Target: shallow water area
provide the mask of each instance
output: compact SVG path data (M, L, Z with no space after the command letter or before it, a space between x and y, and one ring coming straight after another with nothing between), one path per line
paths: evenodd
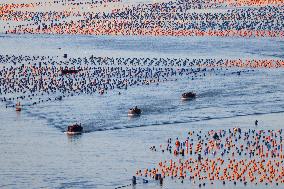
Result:
M97 36L75 35L71 38L67 35L20 35L22 34L14 35L9 34L7 35L0 34L0 39L1 45L0 50L1 54L20 55L37 55L62 56L66 52L70 57L97 56L128 57L144 57L151 58L155 57L186 58L216 58L233 59L237 58L246 59L283 59L283 48L284 42L283 38L269 38L264 37L260 38L232 37L224 37L220 38L216 37L182 37L160 36Z
M153 152L149 150L149 146L162 144L166 138L180 136L186 136L187 130L204 131L214 129L224 129L236 126L246 129L250 128L257 129L282 129L283 113L269 114L253 116L244 116L224 119L204 121L188 124L174 124L166 126L164 125L139 128L126 129L87 133L81 135L77 135L72 137L58 131L57 129L49 127L44 121L10 113L10 115L6 117L5 121L1 121L1 126L9 123L9 127L1 127L1 151L3 152L0 160L1 164L1 177L5 179L1 183L1 187L8 188L29 187L36 188L44 187L51 188L115 188L120 186L127 185L131 183L130 179L138 167L147 167L152 166L156 162L169 157L164 155L159 152ZM198 189L198 183L194 184L186 180L182 184L178 181L174 181L165 179L163 187L159 186L157 182L151 181L147 184L142 184L139 177L136 188L184 188L186 185ZM235 188L258 188L250 185L246 187L239 182ZM261 122L257 128L253 125L255 118ZM212 188L212 184L208 183L206 188ZM226 184L226 187L231 188L233 184ZM221 182L213 187L222 186ZM261 185L262 189L266 185Z

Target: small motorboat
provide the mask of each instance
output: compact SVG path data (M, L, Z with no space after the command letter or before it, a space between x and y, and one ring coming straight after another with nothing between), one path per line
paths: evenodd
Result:
M137 116L141 115L141 111L142 113L141 109L137 108L137 105L136 107L129 109L128 114L128 116Z
M76 74L81 71L83 71L81 69L77 70L73 69L63 69L62 71L62 75L71 74Z
M186 92L188 93L183 93L181 99L184 100L190 100L196 98L196 94L192 92Z
M83 131L83 126L82 128L81 124L79 125L80 124L75 124L73 125L68 126L67 131L66 133L71 135L76 134L81 134Z
M19 112L22 110L20 102L16 103L16 111Z
M60 97L56 97L55 100L57 100L61 101L62 100L62 96L58 96Z

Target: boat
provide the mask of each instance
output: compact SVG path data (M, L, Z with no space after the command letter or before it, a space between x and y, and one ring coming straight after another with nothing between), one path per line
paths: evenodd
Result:
M16 111L18 112L22 110L20 102L16 103Z
M76 134L81 134L83 131L83 126L82 128L81 124L79 125L80 124L75 124L73 125L68 126L67 131L66 133L71 135Z
M196 94L192 92L185 92L187 93L183 93L181 99L184 100L190 100L196 98Z
M137 108L137 106L128 110L128 116L137 116L141 115L141 111L142 113L141 109Z
M81 71L83 70L79 69L80 70L72 69L63 69L62 71L62 75L71 74L76 74Z

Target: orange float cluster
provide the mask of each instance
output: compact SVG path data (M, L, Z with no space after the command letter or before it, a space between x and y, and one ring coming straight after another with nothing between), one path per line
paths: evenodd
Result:
M284 67L284 61L282 60L253 60L255 59L249 60L244 60L238 59L240 60L226 60L224 64L220 64L221 67L231 67L248 68L279 68ZM213 63L213 67L215 66Z
M157 167L143 170L138 170L135 175L154 179L156 174L161 174L161 178L181 179L182 181L187 179L195 183L199 183L199 187L203 183L209 183L220 182L224 184L228 182L236 184L240 182L245 185L250 184L267 184L278 185L284 183L283 142L283 133L282 129L278 130L259 130L251 129L244 131L238 127L233 129L203 132L201 131L190 131L187 138L183 140L176 139L175 141L169 138L166 144L160 145L161 148L151 147L152 151L159 151L167 155L167 153L172 154L172 158L168 160L164 160L158 163Z
M284 0L228 0L227 3L228 4L236 6L243 6L247 5L252 6L257 6L272 5L274 4L283 5L284 1Z

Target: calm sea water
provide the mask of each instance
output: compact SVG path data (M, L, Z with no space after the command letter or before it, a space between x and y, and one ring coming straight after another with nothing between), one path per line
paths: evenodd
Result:
M103 96L83 94L66 98L61 101L45 103L30 107L17 115L13 109L5 109L1 103L0 126L0 187L7 188L112 188L129 183L131 177L137 168L149 166L162 156L149 153L148 147L152 144L165 139L172 134L180 134L186 128L201 129L199 128L213 129L221 125L229 127L236 126L239 122L244 121L240 126L249 127L247 119L254 116L281 115L284 111L284 69L252 69L240 75L232 74L235 70L228 69L193 80L183 76L177 81L171 81L157 85L139 86L130 88L117 95L118 91L114 90ZM0 54L19 55L37 55L60 56L65 53L72 57L99 56L124 57L163 57L236 59L281 59L283 55L284 44L283 39L255 38L250 39L238 38L190 38L158 37L101 37L79 36L71 38L64 36L37 36L5 35L0 37ZM81 122L88 133L69 139L64 133L67 126L75 122ZM143 111L143 116L136 118L128 118L127 113L128 108L138 105ZM196 99L188 102L182 102L179 97L184 91L194 91L198 94ZM150 183L149 188L160 187ZM275 116L276 121L282 116ZM168 184L168 188L176 186Z

